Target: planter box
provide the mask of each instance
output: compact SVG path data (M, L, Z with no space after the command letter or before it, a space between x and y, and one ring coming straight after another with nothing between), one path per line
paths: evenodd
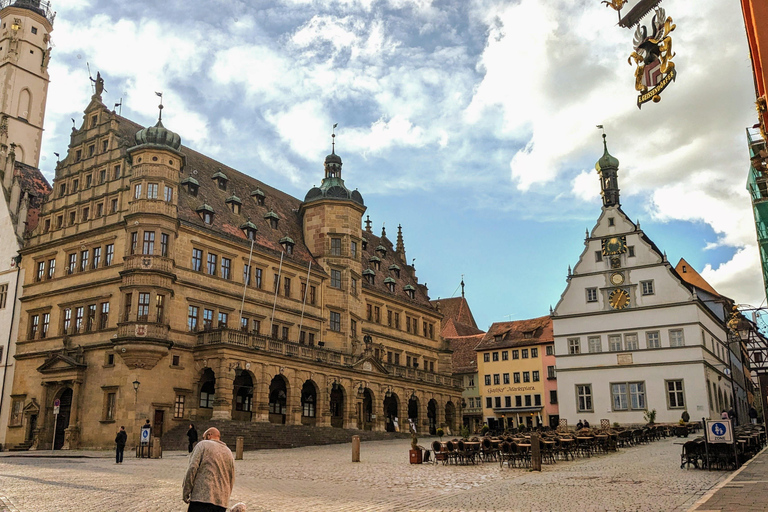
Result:
M413 464L422 464L422 451L418 449L415 450L411 449L410 451L409 449L410 463Z

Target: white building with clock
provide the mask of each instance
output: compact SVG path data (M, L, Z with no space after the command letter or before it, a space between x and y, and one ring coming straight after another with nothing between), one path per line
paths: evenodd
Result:
M728 298L705 293L682 277L667 260L665 255L621 209L617 176L619 161L609 154L603 136L605 152L596 165L600 179L603 202L602 212L596 224L585 240L585 247L568 279L568 283L553 314L553 325L561 419L572 425L584 418L597 427L602 419L622 424L645 423L645 410L656 410L656 422L677 422L686 409L692 419L719 417L721 411L730 407L732 395L728 366L725 317L732 303Z

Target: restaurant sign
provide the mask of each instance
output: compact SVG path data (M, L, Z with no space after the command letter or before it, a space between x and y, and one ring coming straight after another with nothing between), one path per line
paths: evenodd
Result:
M487 393L491 394L510 393L516 393L528 391L535 391L537 387L530 385L525 386L504 386L487 388Z

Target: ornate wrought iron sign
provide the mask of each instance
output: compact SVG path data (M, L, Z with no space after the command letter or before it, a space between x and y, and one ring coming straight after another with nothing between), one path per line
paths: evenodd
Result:
M660 94L676 77L675 65L671 60L675 55L672 49L672 42L670 34L676 27L672 22L672 17L666 17L664 8L657 8L653 17L650 36L646 26L638 24L634 34L633 42L634 50L628 59L630 65L634 59L636 65L635 74L635 87L640 93L637 99L638 108L648 101L659 102L661 99Z

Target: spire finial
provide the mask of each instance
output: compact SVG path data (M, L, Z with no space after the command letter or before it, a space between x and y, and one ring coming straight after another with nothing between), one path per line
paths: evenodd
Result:
M404 243L402 233L402 226L398 223L398 232L396 242L396 253L399 254L403 261L407 261L405 254Z
M382 223L382 232L381 237L386 237L386 232L385 223Z
M335 123L332 128L332 154L335 154L335 130L338 125L338 123Z
M370 216L368 215L366 215L365 226L366 226L365 230L369 233L372 233L371 223Z
M464 288L465 288L464 278L464 274L462 274L461 279L461 284L460 282L461 288L461 295L463 299L465 296Z
M155 92L155 93L159 98L160 96L160 103L158 107L159 111L159 117L158 122L162 122L162 118L163 102L162 104L163 98L163 93L161 92Z

